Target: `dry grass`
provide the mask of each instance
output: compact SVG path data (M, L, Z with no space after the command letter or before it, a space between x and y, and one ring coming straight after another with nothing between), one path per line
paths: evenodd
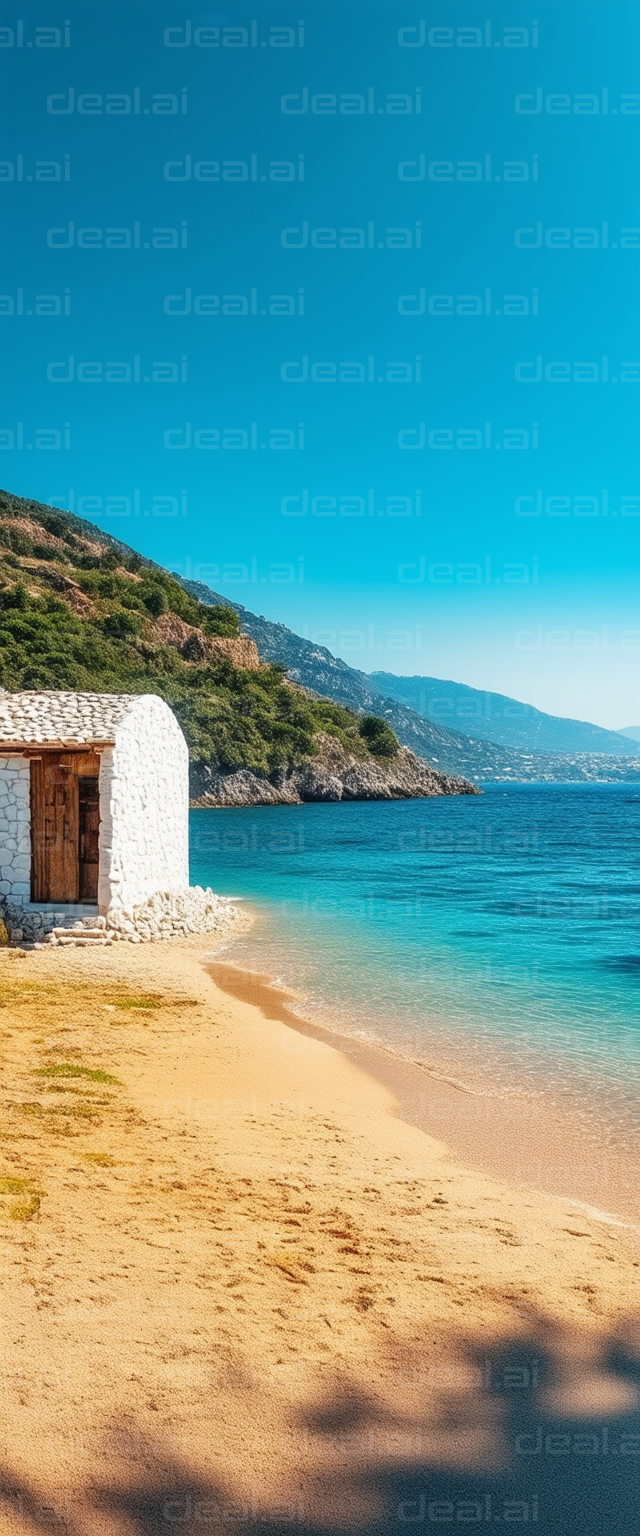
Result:
M33 1075L38 1077L57 1078L80 1078L92 1081L119 1085L119 1079L101 1069L93 1069L74 1063L65 1062L35 1069Z
M40 1210L42 1191L36 1188L31 1181L12 1176L0 1177L0 1217L6 1217L14 1221L30 1221ZM6 1197L21 1195L22 1199L7 1204Z

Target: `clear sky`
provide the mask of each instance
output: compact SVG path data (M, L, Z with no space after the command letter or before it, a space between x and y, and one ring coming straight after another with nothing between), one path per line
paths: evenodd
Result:
M321 642L357 667L434 675L512 694L551 711L619 727L638 722L638 530L640 526L638 273L640 260L638 14L636 3L471 5L234 3L219 11L187 3L67 3L4 8L0 47L3 86L0 200L4 212L0 320L3 338L0 483L18 493L72 508L163 563Z

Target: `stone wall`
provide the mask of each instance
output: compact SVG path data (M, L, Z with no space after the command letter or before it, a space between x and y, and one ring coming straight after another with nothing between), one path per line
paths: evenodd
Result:
M4 924L8 941L13 946L19 945L30 947L36 942L44 940L55 928L73 928L82 921L99 921L96 917L92 918L80 917L88 911L87 906L67 904L60 907L53 904L34 905L17 898L0 895L0 923ZM6 943L5 936L0 927L0 945Z
M30 766L27 758L0 756L0 894L17 902L28 901L30 894Z
M100 913L130 911L159 891L168 899L188 890L188 748L174 714L161 699L151 694L131 697L36 693L10 696L5 710L25 714L13 728L40 732L44 748L57 733L64 739L97 740L108 729L113 729L114 745L102 751L100 771L100 863L98 901ZM23 928L26 937L76 918L66 904L31 907L30 764L26 757L0 755L0 891L8 930Z
M98 902L100 912L129 910L158 891L178 893L188 889L188 748L172 710L157 696L142 695L117 728L115 745L102 751L100 778L100 866Z

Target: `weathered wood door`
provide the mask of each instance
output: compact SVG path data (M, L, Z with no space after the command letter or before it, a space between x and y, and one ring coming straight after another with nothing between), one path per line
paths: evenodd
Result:
M99 781L97 776L81 775L78 780L79 792L79 901L93 903L97 902L99 862Z
M97 894L99 817L97 798L97 772L90 774L91 768L99 766L99 760L89 753L43 753L42 758L31 760L31 781L32 901L71 903L81 900L95 902Z

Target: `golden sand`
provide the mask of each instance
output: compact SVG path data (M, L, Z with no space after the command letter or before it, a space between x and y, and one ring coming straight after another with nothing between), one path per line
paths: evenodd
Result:
M570 1200L519 1186L463 1162L443 1144L397 1116L391 1092L323 1039L302 1032L263 1004L222 993L203 967L204 940L175 944L0 956L4 1030L2 1217L4 1268L4 1526L7 1530L164 1536L177 1529L366 1532L498 1517L533 1524L546 1536L562 1496L552 1479L560 1467L575 1512L597 1462L604 1507L614 1511L628 1461L624 1436L636 1402L632 1324L640 1257L637 1230L593 1219ZM506 1513L505 1499L517 1495L521 1514ZM568 1436L568 1451L553 1449L559 1431ZM589 1461L576 1443L591 1435Z

